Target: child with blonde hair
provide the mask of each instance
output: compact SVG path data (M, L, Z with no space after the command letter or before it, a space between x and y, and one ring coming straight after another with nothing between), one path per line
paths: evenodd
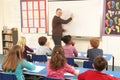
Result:
M19 45L14 45L9 51L7 55L5 57L2 63L2 71L4 71L6 73L11 74L15 74L17 79L18 80L25 80L23 73L23 68L27 68L29 70L35 70L35 65L31 64L33 63L28 62L22 58L22 52L23 54L22 49Z

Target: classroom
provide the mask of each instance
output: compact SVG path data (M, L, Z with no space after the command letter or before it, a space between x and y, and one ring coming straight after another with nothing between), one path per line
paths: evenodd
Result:
M8 29L17 28L18 32L18 37L23 36L27 37L26 38L26 42L27 46L28 46L35 49L38 45L39 46L38 42L38 38L41 36L45 36L50 42L50 47L52 48L54 47L54 43L52 39L51 33L51 29L53 28L49 27L52 25L52 21L50 20L54 15L57 7L61 8L63 11L69 9L71 9L64 6L70 6L70 5L74 6L79 6L79 3L75 5L75 4L60 5L63 3L61 2L65 3L65 1L69 1L69 0L32 0L1 0L0 5L0 36L0 54L3 54L3 46L2 35L3 27L6 26L7 26ZM94 0L84 0L87 2L87 1L89 2L90 1L94 3L100 2L99 6L94 4L90 9L93 7L99 8L101 12L97 14L100 14L98 15L93 14L98 12L97 11L92 13L92 12L87 13L87 10L86 13L85 12L89 18L93 17L95 22L90 24L89 21L93 19L89 19L88 24L86 24L83 20L83 23L81 19L83 19L86 16L82 17L83 14L85 13L80 12L80 10L74 10L74 8L72 8L73 9L67 11L68 13L71 12L74 14L72 15L77 19L75 15L79 16L80 15L81 18L80 18L81 24L79 21L78 24L78 27L77 24L75 21L78 21L78 20L73 21L77 27L77 29L74 29L74 31L72 31L74 25L71 26L72 23L68 24L65 24L66 28L67 30L68 28L68 33L64 33L67 34L73 34L73 38L75 42L75 46L79 52L86 52L90 44L90 39L93 37L98 37L100 40L100 44L99 48L100 48L107 54L112 54L113 57L114 55L114 71L120 71L120 56L119 58L120 52L120 42L119 44L120 38L120 34L117 34L113 32L113 34L110 34L109 31L106 35L104 32L104 26L105 20L104 20L106 15L105 13L106 9L105 8L105 4L108 0L98 0L100 1ZM43 28L39 28L33 29L29 32L25 26L23 29L23 23L26 21L21 21L25 19L22 19L24 15L24 14L22 11L23 8L24 10L25 5L21 3L25 2L26 1L31 1L31 4L32 2L33 1L43 1L47 3L43 5L42 6L46 8L45 15L43 16L47 16L45 18L46 22L43 22L44 24L45 23L47 27ZM80 27L79 25L83 25L84 22L85 26L89 25L85 30L83 26L80 31L79 27ZM112 59L107 63L111 66L112 66ZM70 3L71 2L75 3L75 1L82 1L80 0L70 0ZM65 16L70 14L65 14L64 13L63 18L65 18L67 17ZM97 19L99 18L94 18L94 17L98 16L100 17L99 20ZM58 3L56 4L60 6L56 6L52 3ZM68 26L72 27L71 29L67 27ZM86 32L82 33L82 31L84 31L86 30ZM93 33L93 34L89 31L91 30ZM83 8L80 7L82 11ZM84 4L82 5L86 5L88 4ZM118 1L119 0L114 0L116 1ZM41 19L41 24L42 22L42 20ZM62 44L64 45L63 41ZM113 1L113 0L109 0L111 1ZM74 11L73 13L72 11L72 10ZM79 14L77 12L79 11ZM94 27L94 29L91 28ZM98 26L100 27L95 27ZM89 16L90 13L90 17ZM119 2L120 4L120 1ZM51 6L52 5L54 6ZM44 10L43 11L44 13ZM76 11L76 14L75 12ZM34 14L35 16L35 13ZM37 15L38 17L38 14ZM27 26L27 23L26 24ZM37 26L37 23L36 24ZM119 33L119 30L118 31Z

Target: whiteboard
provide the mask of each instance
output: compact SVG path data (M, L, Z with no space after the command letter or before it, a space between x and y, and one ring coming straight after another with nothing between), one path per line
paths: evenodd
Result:
M52 32L52 19L56 12L57 7L58 8L61 8L63 12L62 16L61 18L65 19L69 18L69 17L72 12L74 16L72 21L67 24L63 24L63 28L67 30L64 34L64 35L68 34L73 36L77 36L92 37L100 37L101 35L102 18L102 10L104 9L101 9L102 4L102 0L79 0L75 1L56 1L48 2L48 21L49 25L48 30L50 31L48 31L51 36Z

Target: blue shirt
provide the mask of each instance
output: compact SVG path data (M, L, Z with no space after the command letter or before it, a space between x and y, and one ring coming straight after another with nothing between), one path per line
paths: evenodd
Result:
M21 66L20 62L18 62L15 72L9 71L10 72L6 71L6 73L11 74L15 74L17 79L18 80L25 80L23 73L23 68L25 68L29 70L35 70L35 65L25 60L23 60L23 64Z
M88 49L87 52L87 56L89 59L89 60L93 61L96 56L103 56L103 50L101 49L95 48L91 48L93 49Z

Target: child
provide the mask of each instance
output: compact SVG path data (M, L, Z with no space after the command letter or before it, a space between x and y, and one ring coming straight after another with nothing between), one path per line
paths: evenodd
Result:
M89 60L93 61L96 56L103 56L103 50L98 48L100 42L99 39L95 38L92 38L90 41L91 46L92 48L87 50L87 56L89 59Z
M78 75L78 80L120 80L120 79L118 79L108 74L102 73L102 72L107 66L107 62L102 56L98 56L94 59L93 66L95 69L96 70L89 70L82 73Z
M15 74L17 79L18 80L25 80L24 77L23 72L23 68L26 68L30 70L34 70L35 68L35 66L31 63L30 63L25 60L23 60L22 55L23 51L22 53L22 48L20 46L16 45L14 45L10 50L8 54L4 59L2 65L2 70L6 73L11 74Z
M30 57L26 55L29 53L27 52L32 53L33 53L33 50L26 45L26 38L22 36L21 36L18 41L17 44L18 45L22 48L23 54L23 58L29 61L30 59Z
M69 35L67 35L61 38L63 39L61 39L65 44L63 47L63 48L65 52L65 57L68 58L73 58L73 57L78 55L78 52L74 46L75 44L73 41L71 36Z
M51 55L52 51L50 48L49 43L48 41L47 43L47 38L43 36L41 37L39 37L38 42L40 46L36 49L36 54L39 55Z
M65 53L65 57L68 58L73 58L74 56L77 57L78 56L78 52L74 46L75 44L71 36L69 35L65 35L67 36L62 37L62 39L61 39L65 44L63 47ZM75 62L73 66L75 67L79 67L78 66Z
M62 47L60 46L55 46L52 53L51 60L47 62L47 76L51 78L55 78L64 79L64 73L67 72L68 72L77 76L78 74L74 69L74 68L67 64L64 54L64 51Z

